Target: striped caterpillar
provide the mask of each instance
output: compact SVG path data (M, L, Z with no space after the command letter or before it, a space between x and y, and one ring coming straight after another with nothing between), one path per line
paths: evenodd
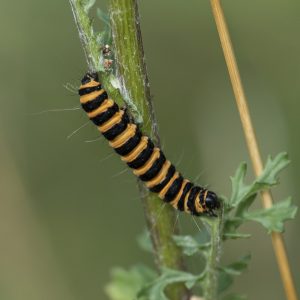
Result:
M111 99L109 99L107 94L99 82L97 73L88 73L83 77L79 90L80 100L82 107L90 119L109 142L110 146L121 156L122 161L126 162L136 176L145 183L147 188L152 192L157 193L159 197L177 209L197 216L205 214L211 216L216 216L215 210L221 206L216 193L195 185L188 180L183 178L170 161L166 159L161 149L155 145L148 136L142 134L138 126L130 118L126 110L122 109Z

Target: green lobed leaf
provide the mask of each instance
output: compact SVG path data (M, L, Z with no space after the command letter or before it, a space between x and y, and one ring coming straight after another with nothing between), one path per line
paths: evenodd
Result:
M183 249L183 253L188 256L191 256L195 254L200 252L200 253L204 251L208 248L209 248L210 244L209 242L200 242L191 236L185 235L187 236L174 235L173 238L176 244Z
M223 239L227 239L232 238L232 239L243 238L247 238L251 236L248 234L244 234L237 232L238 227L242 225L245 220L241 217L230 216L226 216L224 221L223 232Z
M138 299L142 299L139 297L144 297L148 300L168 300L164 292L165 289L168 285L181 282L185 284L189 289L193 287L195 283L203 278L203 274L198 275L194 275L186 272L165 268L164 267L160 276L145 288L138 294Z
M234 176L230 177L232 184L232 194L228 204L232 207L238 206L237 205L242 198L243 200L244 195L247 194L248 189L246 185L244 185L244 179L246 174L247 168L247 164L244 162L242 162L236 171Z
M233 283L233 276L227 274L227 273L220 271L218 275L218 294L220 294L224 291L228 289Z
M133 267L129 270L125 270L121 268L114 268L111 273L112 279L110 283L106 286L105 290L107 294L111 300L130 300L137 299L137 295L140 290L155 279L158 275L153 270L143 265L138 265Z
M279 172L285 168L290 162L288 155L286 152L282 152L277 155L273 160L271 156L268 157L266 165L262 173L259 177L257 181L264 184L264 185L268 185L270 186L278 184L278 179L277 177Z
M293 219L297 212L297 206L292 205L290 197L282 201L274 204L271 208L265 209L257 210L253 212L248 212L244 213L244 218L248 220L256 221L262 225L267 229L269 233L273 231L279 232L283 232L284 228L284 223L286 220Z
M232 183L232 195L230 199L227 203L227 213L225 217L223 234L223 238L240 238L248 237L248 235L239 234L237 231L238 227L242 225L246 220L250 219L245 217L248 213L249 208L254 201L258 192L262 190L270 187L278 183L278 173L290 163L290 162L286 153L280 153L273 159L269 156L265 167L261 175L255 180L251 184L247 185L244 182L247 169L246 163L242 163L237 170L235 174L231 179ZM235 208L234 216L230 216L229 211L233 209Z
M244 256L237 261L225 267L222 267L221 270L229 275L233 275L235 276L239 275L247 268L249 263L251 259L251 255L249 254Z
M256 196L256 194L254 194L244 201L239 204L235 212L235 216L231 216L227 214L225 217L223 231L223 239L229 239L248 238L252 235L248 234L245 234L237 232L237 229L246 221L244 217L243 218L244 211L247 211L249 207L253 202Z
M249 185L245 185L244 181L247 169L246 163L242 163L237 170L235 174L231 179L232 183L232 195L230 199L228 204L230 208L238 207L236 206L243 204L245 209L249 207L254 199L254 195L261 190L268 188L274 185L278 184L278 173L287 166L290 162L287 153L283 152L278 154L273 160L271 156L268 157L266 165L261 175ZM245 205L246 201L250 202Z
M240 217L243 216L244 212L246 212L252 204L254 201L257 195L256 193L252 195L251 195L239 203L237 207L236 208L235 215L236 217Z
M225 267L220 267L219 269L218 282L218 292L219 294L227 289L233 282L233 276L237 276L241 274L248 266L249 262L251 258L251 255L246 255L241 258L237 261Z

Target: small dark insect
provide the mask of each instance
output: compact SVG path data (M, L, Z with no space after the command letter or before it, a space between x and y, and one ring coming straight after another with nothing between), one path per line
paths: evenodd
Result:
M126 110L122 109L111 99L109 99L107 94L99 82L97 73L87 73L83 78L79 89L80 101L83 108L92 122L97 126L99 130L109 142L110 146L120 155L122 160L131 168L136 176L145 183L148 189L153 192L157 193L159 197L177 209L197 216L202 215L216 216L216 210L221 206L216 193L195 185L181 175L166 157L160 148L154 145L150 138L142 133L137 125L130 118Z
M113 61L112 56L112 52L110 47L107 43L106 45L102 47L102 54L104 59L103 60L103 66L106 71L111 71L112 69Z
M109 59L104 59L103 63L104 69L108 71L112 69L111 68L113 64L113 60Z
M112 53L111 52L110 46L106 44L102 49L102 52L103 56L107 57L111 56Z

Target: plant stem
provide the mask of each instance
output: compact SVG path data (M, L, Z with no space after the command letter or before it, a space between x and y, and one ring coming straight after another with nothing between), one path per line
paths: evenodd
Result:
M257 177L260 175L263 169L263 166L261 157L248 106L241 79L229 33L220 1L221 0L211 0L212 9L220 39L224 54L236 101L248 148L254 171ZM297 296L285 248L281 233L273 232L272 237L273 246L277 259L278 264L286 294L287 300L297 300ZM271 193L268 191L261 192L264 207L267 208L271 207L273 202Z
M122 88L128 97L135 105L141 117L142 122L141 126L144 133L152 137L156 144L159 144L159 140L156 121L154 116L146 67L145 63L137 1L135 0L110 0L110 15L115 55L117 66L117 76L122 85ZM172 239L172 235L174 231L175 217L174 210L167 205L163 205L161 199L155 194L149 193L143 185L139 184L140 190L144 205L144 209L154 248L158 267L164 266L175 269L183 269L181 252ZM170 299L183 299L187 291L182 284L174 284L167 292Z
M218 268L220 254L221 232L222 217L219 217L215 219L204 220L204 224L209 231L210 231L211 245L206 256L207 260L206 265L206 272L205 277L202 288L203 290L203 295L205 300L217 300L218 282L218 272L217 268Z
M146 68L140 28L137 4L135 0L110 0L110 14L117 71L117 79L120 84L120 89L115 88L112 84L114 77L107 72L103 71L100 61L101 47L97 42L96 36L91 25L91 21L80 0L69 0L72 8L76 24L78 28L81 41L83 45L88 65L90 71L98 71L102 82L109 95L119 104L124 103L124 99L129 106L129 109L136 106L136 111L129 111L134 115L135 119L141 126L143 132L151 137L158 146L159 140L157 129L157 124L154 117ZM171 237L173 233L178 233L178 229L174 227L176 222L174 210L167 205L162 204L162 200L158 198L155 194L149 192L143 185L139 184L140 192L144 207L148 228L149 229L155 252L156 263L158 267L166 267L180 270L184 269L181 252ZM188 292L183 284L179 283L173 285L167 289L167 294L170 300L182 300L188 298Z
M79 34L80 40L82 44L86 58L88 68L91 73L96 71L100 73L100 77L102 82L110 96L112 98L120 105L124 104L123 98L119 89L113 86L112 82L114 77L108 72L104 71L100 61L101 50L103 45L98 45L97 38L92 26L92 22L87 13L84 9L82 2L79 0L69 0L72 10L74 18Z

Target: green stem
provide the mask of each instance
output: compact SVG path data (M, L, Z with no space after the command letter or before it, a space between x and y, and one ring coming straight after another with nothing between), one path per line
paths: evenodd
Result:
M119 80L122 84L122 88L137 108L142 121L141 126L144 133L152 137L152 139L159 145L159 140L156 121L153 112L148 79L145 62L137 3L135 0L110 0L110 14L115 55L117 66L117 75ZM162 207L162 201L158 198L156 194L149 193L141 183L139 186L144 205L144 209L154 248L156 257L156 262L159 267L163 266L175 269L183 269L181 253L171 237L174 231L175 217L174 210L168 206ZM172 286L167 292L170 299L183 299L187 291L181 283Z
M207 260L206 265L206 270L205 277L202 288L203 288L203 295L205 300L217 300L218 284L218 269L220 253L221 233L222 217L219 217L215 219L210 218L209 220L205 220L204 223L210 232L211 246L208 251L206 256Z
M137 4L135 0L110 0L110 15L112 30L114 47L115 61L117 68L117 78L103 70L100 61L100 46L97 42L95 34L91 25L91 21L84 9L80 0L69 0L72 7L75 20L78 28L90 71L99 71L102 82L110 96L119 104L126 102L135 119L141 126L143 132L152 138L156 144L159 144L159 140L156 121L154 116L150 94L149 83L147 75L142 42ZM172 239L172 233L178 233L177 228L174 228L176 223L174 210L169 205L164 206L156 194L151 193L141 184L139 184L141 197L143 201L145 214L153 245L155 252L155 257L156 263L159 268L166 267L180 270L184 269L182 259L182 255L180 250ZM188 298L188 294L186 289L183 284L179 283L171 286L166 292L170 300L180 300ZM112 84L113 79L120 83L120 89L116 89Z
M102 82L111 98L112 98L120 105L124 105L124 100L122 95L119 89L115 87L113 83L115 78L110 72L105 71L102 65L101 60L101 50L104 45L99 45L96 34L93 29L92 25L92 21L88 15L88 13L84 10L84 6L81 0L69 0L72 10L74 18L79 34L80 40L82 44L86 58L87 63L89 71L94 72L96 71L100 73L100 77Z

